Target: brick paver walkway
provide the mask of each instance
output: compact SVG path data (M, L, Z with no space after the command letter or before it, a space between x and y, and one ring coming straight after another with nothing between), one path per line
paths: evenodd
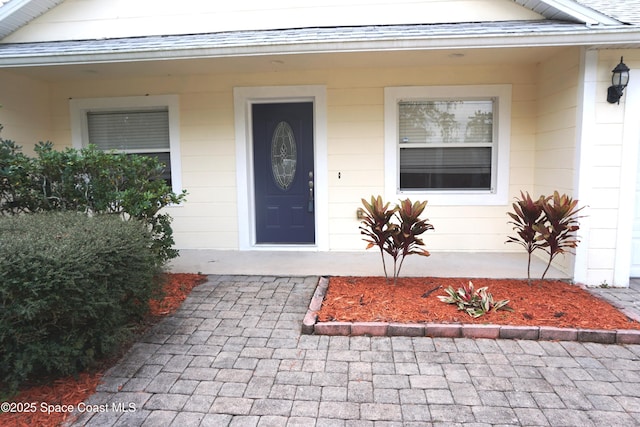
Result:
M608 345L588 343L504 340L390 337L339 337L300 335L301 324L318 278L211 276L209 281L195 289L177 313L158 324L106 375L97 393L86 402L93 411L82 414L75 425L100 426L348 426L515 425L555 426L640 426L640 346Z

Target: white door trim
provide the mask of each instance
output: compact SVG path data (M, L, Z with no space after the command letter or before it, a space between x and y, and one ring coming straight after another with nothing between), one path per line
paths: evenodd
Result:
M638 145L640 141L640 85L637 81L640 77L636 70L630 70L631 84L625 89L624 98L624 106L625 110L622 140L621 179L619 207L618 214L618 227L616 247L616 259L614 269L614 278L613 285L618 286L629 286L629 277L638 275L640 271L631 271L632 250L632 243L629 237L633 235L633 229L635 214L635 207L636 187L638 168Z
M278 86L238 87L234 88L235 139L236 145L236 180L238 215L238 246L240 250L315 250L324 251L328 250L328 175L327 162L326 87L319 85L305 85L303 86ZM251 105L255 103L282 102L300 102L311 101L314 105L314 127L315 211L316 240L315 245L256 245L252 149L253 145L251 127Z

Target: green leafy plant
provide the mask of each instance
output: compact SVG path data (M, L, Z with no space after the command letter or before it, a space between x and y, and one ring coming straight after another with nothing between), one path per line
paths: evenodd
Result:
M92 365L100 358L111 355L127 338L129 332L148 311L150 298L159 291L161 283L157 280L158 266L150 247L152 237L146 225L138 220L123 221L115 215L89 216L81 213L66 211L0 217L0 343L0 389L15 389L26 381L50 375L60 376L74 374Z
M80 150L70 148L55 151L51 142L40 143L35 146L36 156L32 158L24 155L14 142L0 139L0 214L9 215L50 211L77 211L92 215L103 214L115 214L126 220L133 219L141 221L146 224L153 236L152 246L160 264L176 257L178 252L172 247L174 242L170 216L161 210L166 206L181 203L186 198L186 191L176 195L162 176L165 166L156 158L152 157L104 152L91 145Z
M508 236L506 243L518 243L528 251L528 265L527 269L528 283L531 284L530 267L532 253L537 250L544 250L548 255L548 262L540 279L544 279L556 255L563 254L576 247L579 242L576 236L579 226L577 213L584 207L577 208L578 202L565 194L561 195L555 190L553 196L540 196L538 200L533 201L528 193L521 193L521 198L512 204L514 212L507 213L514 220L509 222L518 236Z
M456 290L451 286L445 289L447 296L438 296L440 301L450 304L456 304L459 311L464 311L472 317L477 318L491 311L495 312L501 310L514 311L508 305L510 301L506 300L494 301L493 295L487 291L489 287L482 287L476 290L472 282L469 280L468 285L464 285Z
M388 280L388 275L384 256L385 252L393 258L393 281L395 285L406 256L413 254L424 256L430 256L429 252L421 247L425 244L419 236L425 232L434 228L427 220L419 218L426 206L426 201L413 203L408 199L403 200L392 208L389 208L390 203L384 203L381 196L372 196L370 203L362 199L365 210L364 218L360 227L361 233L368 237L364 239L368 244L367 249L377 246L380 250L385 276Z

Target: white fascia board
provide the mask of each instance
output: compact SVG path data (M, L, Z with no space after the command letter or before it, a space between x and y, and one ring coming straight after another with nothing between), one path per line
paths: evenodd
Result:
M607 25L622 25L622 23L617 20L578 3L572 0L539 0L542 2L554 8L567 14L588 25L596 25L600 24Z

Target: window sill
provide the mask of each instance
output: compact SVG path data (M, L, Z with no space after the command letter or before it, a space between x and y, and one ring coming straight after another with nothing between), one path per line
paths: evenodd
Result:
M430 206L467 206L471 205L480 206L495 206L508 204L507 195L488 191L433 191L411 190L397 190L395 193L395 198L403 199L408 198L412 200L427 200Z

